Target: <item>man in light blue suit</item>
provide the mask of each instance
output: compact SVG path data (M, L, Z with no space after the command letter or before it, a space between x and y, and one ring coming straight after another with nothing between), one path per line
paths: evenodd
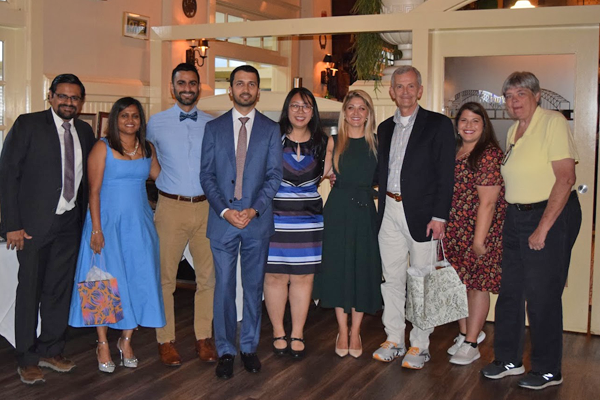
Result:
M243 301L243 317L240 335L240 352L245 369L251 372L259 372L261 364L256 353L260 332L264 271L270 237L274 232L272 201L282 181L282 150L279 125L255 110L260 92L260 78L257 70L248 64L233 69L230 78L229 93L234 103L234 108L206 125L202 149L200 181L210 205L207 233L213 255L216 281L214 303L214 322L215 340L219 358L216 373L218 377L226 379L233 376L233 364L236 351L236 270L238 254L241 254L241 275L244 292Z

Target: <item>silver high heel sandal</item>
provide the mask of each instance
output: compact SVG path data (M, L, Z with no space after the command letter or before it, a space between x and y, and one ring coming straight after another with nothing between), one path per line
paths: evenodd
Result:
M138 364L138 360L136 357L130 358L124 358L122 348L121 350L120 341L121 339L129 341L132 339L130 337L126 337L122 336L118 339L117 343L117 347L120 353L121 361L120 365L129 368L137 368Z
M105 363L98 361L98 367L99 371L107 373L113 373L115 369L115 365L113 361L112 360ZM107 345L108 347L108 342L104 341L99 341L97 340L96 354L98 357L98 346L101 345Z

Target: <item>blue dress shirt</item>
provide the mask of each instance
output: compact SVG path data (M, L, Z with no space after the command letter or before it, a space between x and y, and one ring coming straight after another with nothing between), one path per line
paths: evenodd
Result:
M155 145L159 162L161 166L161 171L156 182L157 189L171 194L194 197L204 194L200 181L201 152L205 126L213 117L201 111L194 107L189 113L198 112L198 117L196 121L190 118L180 121L179 115L183 110L176 104L172 108L156 114L151 117L147 126L147 139Z

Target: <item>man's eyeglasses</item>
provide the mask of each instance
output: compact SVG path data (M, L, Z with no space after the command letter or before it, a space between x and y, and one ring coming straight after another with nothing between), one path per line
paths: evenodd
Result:
M510 144L510 145L504 156L502 161L502 165L505 165L509 158L511 153L514 146L514 144Z
M294 103L289 105L289 107L292 111L297 112L301 109L305 112L310 112L313 108L311 105L307 104L302 104Z
M68 96L64 94L60 94L56 93L54 95L58 97L58 99L62 101L66 101L69 99L70 99L72 103L77 103L81 101L82 99L82 97L76 96Z

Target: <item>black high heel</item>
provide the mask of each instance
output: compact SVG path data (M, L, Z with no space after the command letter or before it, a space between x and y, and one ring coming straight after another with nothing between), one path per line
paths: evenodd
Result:
M306 348L305 346L302 350L297 351L292 349L291 344L290 344L289 348L290 354L293 358L297 359L301 359L305 356L305 352ZM294 337L290 338L290 342L297 341L299 341L305 344L305 340L302 338L292 338Z
M288 339L287 336L282 336L280 337L274 337L272 341L272 345L273 351L274 354L279 356L287 354L290 348L288 343L287 342ZM283 340L286 341L286 347L282 348L279 348L275 347L275 342L279 340Z

